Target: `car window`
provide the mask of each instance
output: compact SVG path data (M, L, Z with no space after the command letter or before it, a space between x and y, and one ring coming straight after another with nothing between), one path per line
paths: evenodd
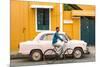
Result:
M40 39L41 40L52 40L53 36L53 34L44 34L46 35L42 35Z
M54 35L55 34L45 34L41 36L40 40L52 40ZM64 40L68 40L68 38L66 38L66 36L62 34L59 34L60 37Z

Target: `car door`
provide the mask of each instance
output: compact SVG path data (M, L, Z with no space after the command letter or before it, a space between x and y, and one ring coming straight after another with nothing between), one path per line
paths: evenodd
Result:
M42 47L43 52L44 51L48 49L53 49L52 42L53 34L45 34L41 36L39 42L39 43Z

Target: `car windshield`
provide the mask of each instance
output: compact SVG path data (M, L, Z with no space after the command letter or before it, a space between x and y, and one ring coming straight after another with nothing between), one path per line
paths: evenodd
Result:
M68 42L68 39L65 35L61 34L58 35L64 40L67 40Z
M72 40L70 36L68 34L67 36L69 40Z

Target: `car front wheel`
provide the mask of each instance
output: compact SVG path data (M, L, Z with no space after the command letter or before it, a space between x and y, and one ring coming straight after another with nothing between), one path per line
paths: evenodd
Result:
M84 57L83 56L83 50L80 48L75 48L73 52L73 57L77 59Z
M30 55L31 56L31 60L36 61L38 61L42 59L42 52L38 50L33 50Z

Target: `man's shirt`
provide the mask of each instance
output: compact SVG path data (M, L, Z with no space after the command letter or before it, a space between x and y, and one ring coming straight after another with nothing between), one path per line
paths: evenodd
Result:
M64 40L59 36L58 32L57 31L54 35L53 39L52 44L55 44L56 43L58 39L62 41Z

